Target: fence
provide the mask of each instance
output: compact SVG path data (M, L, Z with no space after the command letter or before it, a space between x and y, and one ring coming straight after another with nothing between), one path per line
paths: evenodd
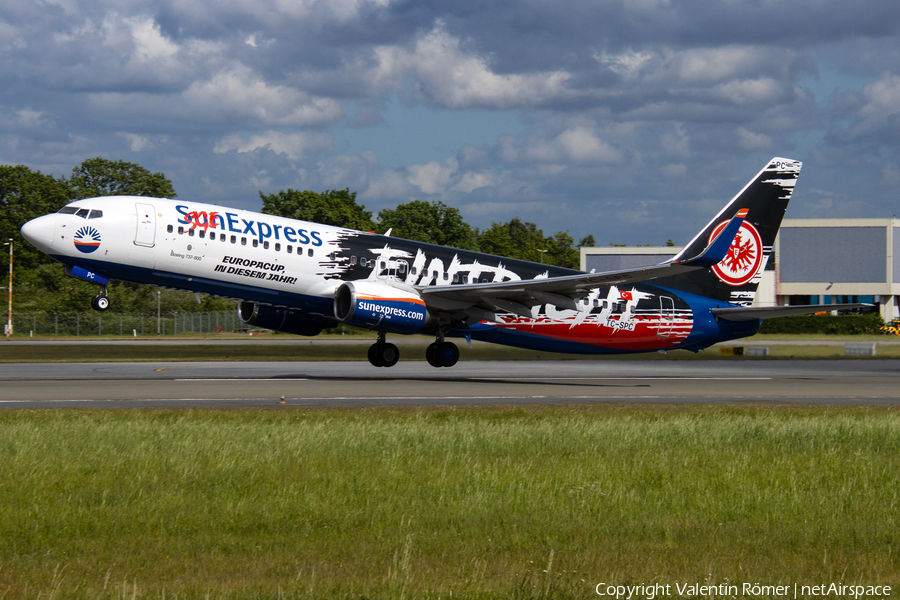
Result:
M235 331L247 326L240 321L236 311L197 312L183 313L163 313L158 319L156 314L127 314L101 313L92 311L84 313L13 313L13 332L16 337L29 336L126 336L131 337L144 336L223 333Z

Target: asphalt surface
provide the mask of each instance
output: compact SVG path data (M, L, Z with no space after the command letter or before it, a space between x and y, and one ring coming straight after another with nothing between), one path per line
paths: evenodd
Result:
M38 363L0 364L0 408L107 407L199 407L308 406L312 407L573 404L787 404L900 405L900 360L868 360L640 361L467 361L450 368L434 369L422 361L401 362L392 368L376 368L365 362L248 362Z

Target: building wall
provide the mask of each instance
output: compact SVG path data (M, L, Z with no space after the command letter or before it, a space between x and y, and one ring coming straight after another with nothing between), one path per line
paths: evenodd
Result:
M624 253L630 250L634 250L634 248L621 248L622 254L586 254L581 269L589 271L593 269L599 272L604 271L610 271L656 265L669 259L677 253L677 249L675 252L662 254L632 254Z
M785 283L804 282L839 282L884 283L887 263L887 241L884 227L785 227L779 231L780 242L778 258L780 266L780 281Z
M900 227L896 226L891 228L893 229L892 243L892 250L890 258L892 262L892 283L896 285L900 285Z

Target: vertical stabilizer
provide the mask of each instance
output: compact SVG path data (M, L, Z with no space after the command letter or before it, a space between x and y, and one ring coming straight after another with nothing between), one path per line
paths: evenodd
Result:
M655 280L656 284L742 305L749 305L753 300L764 269L771 256L772 248L802 166L801 162L784 158L774 158L702 229L673 260L684 261L697 257L740 211L746 211L746 215L723 260L708 269Z

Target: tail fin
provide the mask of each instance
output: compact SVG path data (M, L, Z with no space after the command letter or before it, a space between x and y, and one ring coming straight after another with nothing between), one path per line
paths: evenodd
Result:
M723 261L707 269L655 280L655 284L738 304L749 305L753 300L764 269L771 255L773 245L802 166L801 162L783 158L773 158L710 222L673 260L684 261L697 257L740 211L746 211L746 215Z

